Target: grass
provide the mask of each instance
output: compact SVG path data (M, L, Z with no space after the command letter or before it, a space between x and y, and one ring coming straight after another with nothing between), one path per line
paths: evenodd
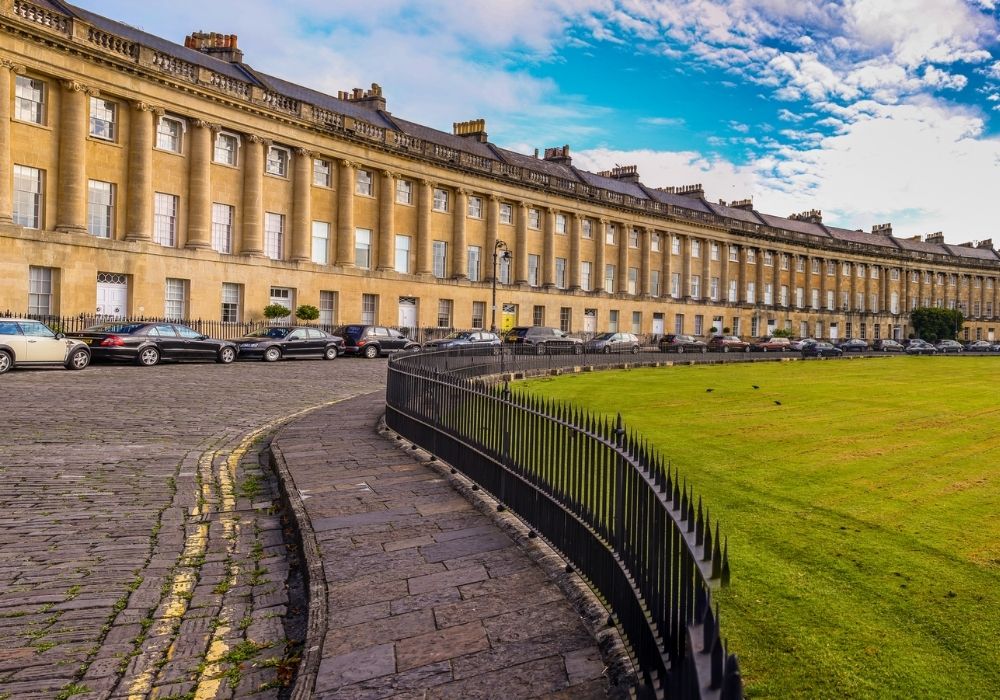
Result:
M621 411L626 424L651 440L696 486L729 537L732 585L717 594L724 632L740 659L748 696L965 698L998 696L1000 677L996 641L1000 633L1000 457L1000 404L997 400L1000 361L996 358L899 358L880 360L705 365L562 376L520 384L517 390L564 400L604 415Z

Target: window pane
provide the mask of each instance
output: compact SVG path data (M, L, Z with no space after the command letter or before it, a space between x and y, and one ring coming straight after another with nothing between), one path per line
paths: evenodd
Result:
M232 232L234 211L234 207L225 204L213 203L212 214L212 248L218 252L228 254L232 252Z
M154 242L162 246L171 247L176 246L176 236L177 196L163 193L155 193L154 202Z
M114 186L110 183L90 179L88 183L88 232L94 236L106 238L112 237L113 227L113 198Z
M15 119L38 124L44 123L44 83L39 80L18 75L16 79L16 90Z

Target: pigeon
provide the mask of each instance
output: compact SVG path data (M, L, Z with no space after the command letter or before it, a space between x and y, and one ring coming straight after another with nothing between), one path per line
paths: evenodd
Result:
M760 388L758 385L752 385L752 388L756 390Z
M706 391L706 393L710 393L714 391L714 389L712 388L707 388Z
M774 404L779 406L782 405L780 401L776 400L775 399Z

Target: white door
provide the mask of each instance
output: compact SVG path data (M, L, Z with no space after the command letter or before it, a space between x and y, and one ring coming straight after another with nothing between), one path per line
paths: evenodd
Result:
M652 333L655 335L663 335L664 331L664 319L663 314L657 314L659 313L653 315L652 324Z
M127 316L127 304L128 290L127 279L125 275L108 273L99 273L97 283L97 298L96 311L97 315L109 318L122 319Z
M839 328L837 323L831 323L829 329L831 342L836 342L839 337Z
M271 323L283 323L285 324L292 323L292 316L294 312L294 290L290 288L270 287L269 305L280 305L290 310L289 315L282 317L271 319Z
M398 324L399 328L412 329L417 327L417 306L416 299L411 297L400 297L399 301Z
M583 333L596 333L597 324L596 311L595 309L586 309L584 315Z

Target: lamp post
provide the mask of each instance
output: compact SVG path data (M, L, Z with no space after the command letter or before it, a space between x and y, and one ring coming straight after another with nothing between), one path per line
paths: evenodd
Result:
M491 332L497 334L496 315L497 308L496 303L497 275L498 261L501 259L510 260L511 254L505 241L497 239L495 243L492 260L493 264L492 285Z

